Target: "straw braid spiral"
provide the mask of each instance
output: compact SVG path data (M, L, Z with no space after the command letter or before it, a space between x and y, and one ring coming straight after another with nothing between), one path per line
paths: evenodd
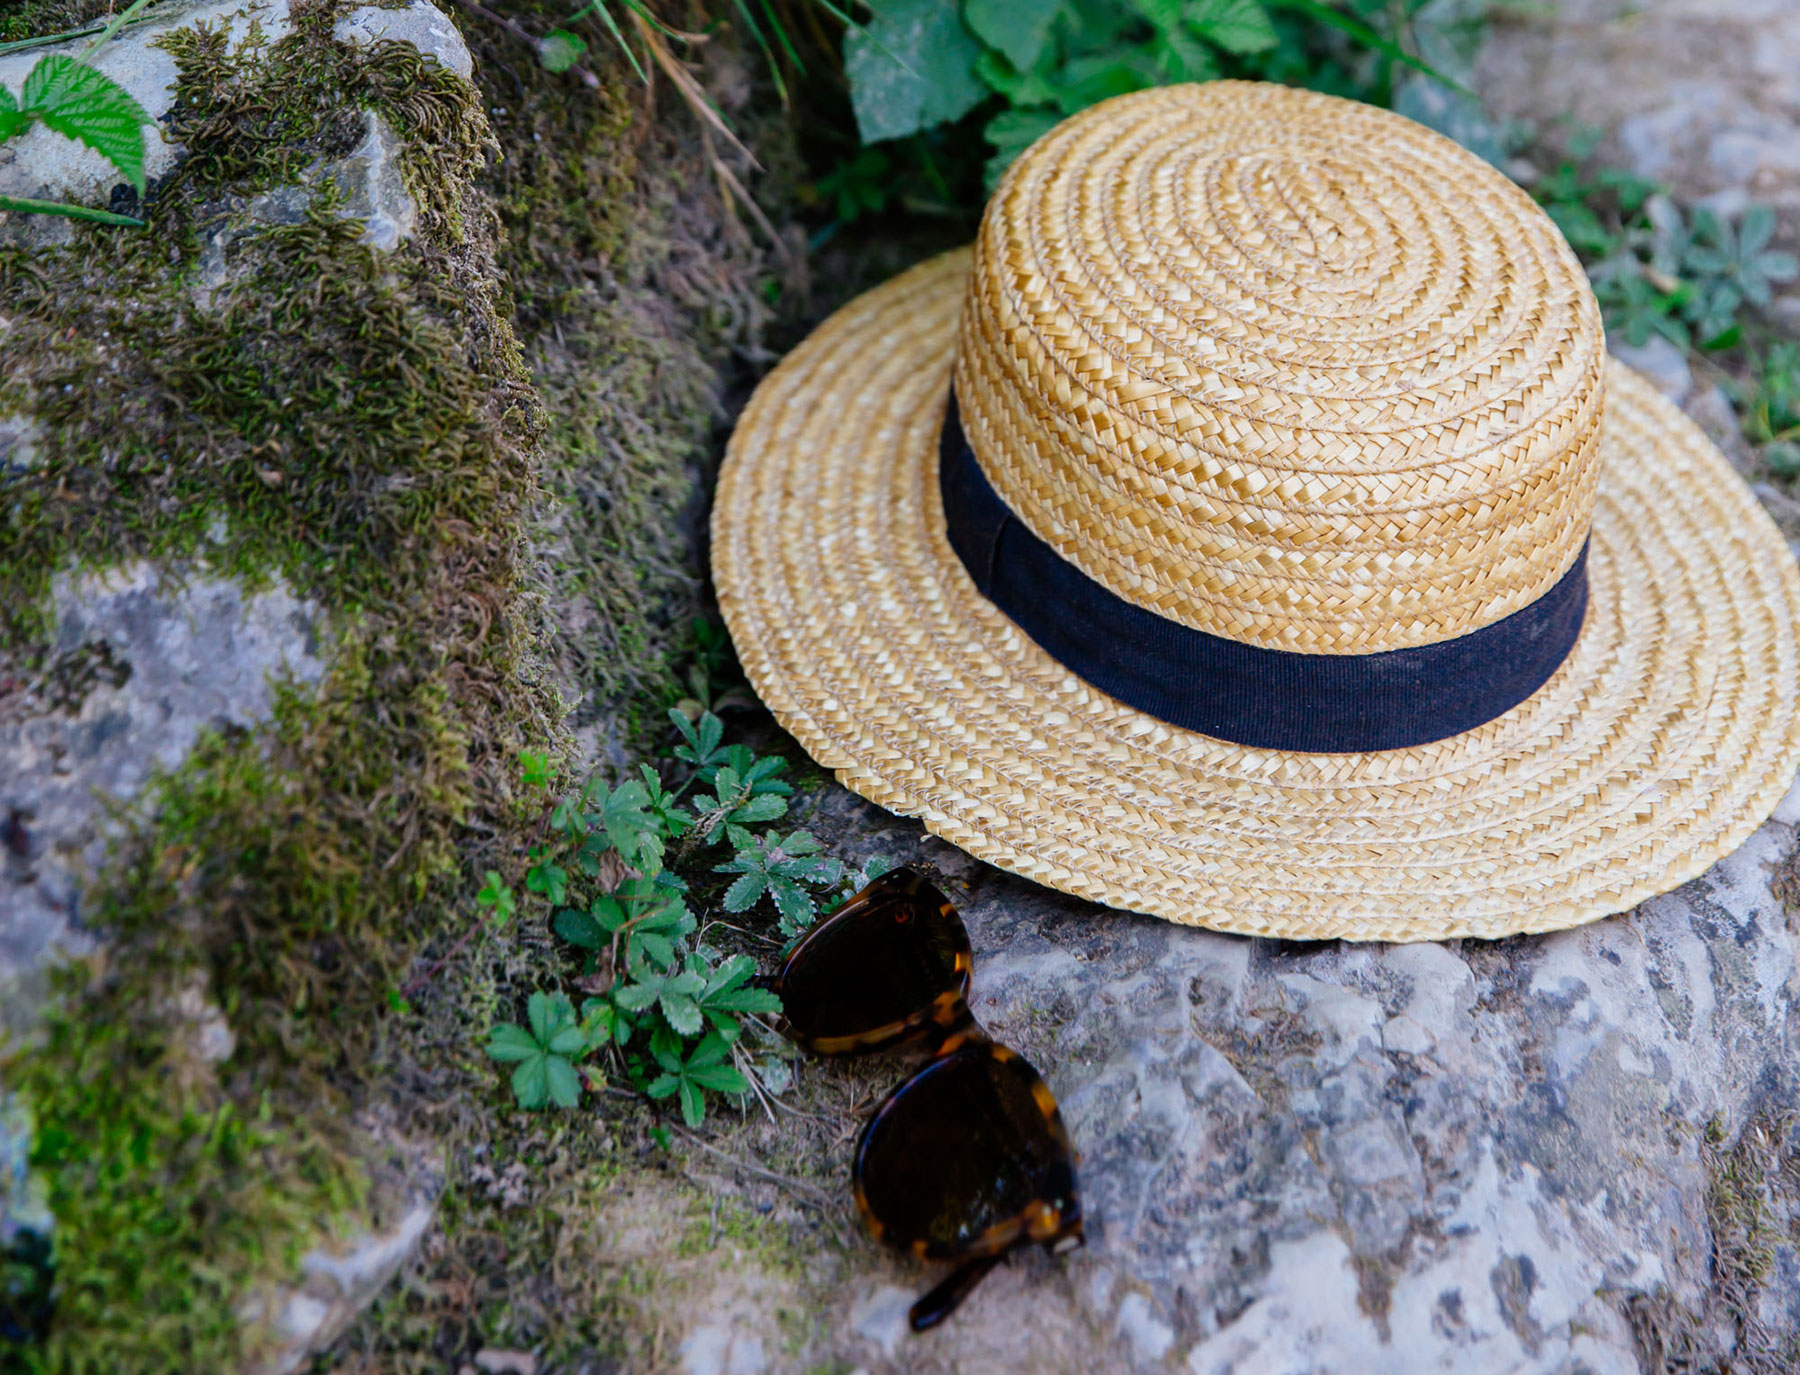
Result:
M965 427L984 470L1012 511L1063 556L1121 597L1184 625L1266 648L1357 655L1431 643L1474 631L1535 601L1567 570L1587 536L1598 483L1604 371L1601 322L1581 268L1544 212L1505 178L1448 140L1385 111L1276 86L1221 81L1123 96L1075 116L1034 145L1008 173L984 217L960 324L955 374Z

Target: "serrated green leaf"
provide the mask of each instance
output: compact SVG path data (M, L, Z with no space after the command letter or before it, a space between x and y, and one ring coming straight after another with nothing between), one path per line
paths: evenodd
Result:
M736 954L723 961L709 976L702 994L709 998L719 993L730 991L748 979L754 973L755 963L746 955Z
M609 933L588 914L572 908L565 908L557 913L553 922L553 929L563 939L579 947L590 950L598 950L605 947L610 941Z
M545 1061L548 1095L551 1101L564 1108L574 1108L578 1103L580 1095L579 1077L574 1068L567 1060L557 1056L549 1056Z
M721 1062L729 1052L732 1038L719 1031L713 1031L701 1040L687 1060L688 1068L694 1068Z
M616 989L612 995L616 1004L626 1010L636 1012L644 1010L656 1001L659 995L659 989L655 986L638 983L631 983Z
M741 1072L731 1065L713 1065L689 1069L687 1078L704 1088L727 1093L747 1093L750 1088L749 1082Z
M19 109L17 102L9 88L0 84L0 141L10 138L22 129L28 121Z
M750 988L742 988L710 996L706 1001L706 1009L745 1014L770 1015L780 1013L782 1005L778 996L770 990Z
M680 1098L684 1120L690 1129L699 1128L704 1118L704 1100L700 1088L689 1079L684 1076L680 1081Z
M549 1097L549 1081L546 1057L540 1053L520 1063L513 1074L511 1085L519 1106L529 1109L543 1108Z
M671 965L675 956L675 946L668 937L658 932L639 930L632 933L631 939L635 950L656 965L665 969Z
M1063 8L1061 0L964 0L964 18L968 27L981 41L996 49L1020 72L1028 71L1037 63L1049 40L1056 18Z
M792 880L776 876L769 880L769 891L784 921L794 927L803 927L811 922L815 913L815 905L811 895Z
M974 69L982 47L964 25L955 5L941 0L875 0L874 13L866 25L850 30L844 38L844 61L859 131L865 144L895 138L958 119L988 94Z
M768 876L759 872L746 872L728 888L723 901L727 912L745 912L759 900L768 884Z
M145 191L143 126L153 122L132 95L111 78L65 54L50 54L39 60L25 80L20 109L58 133L87 145L108 159L141 195Z
M501 1023L490 1030L490 1041L486 1049L490 1057L502 1061L521 1061L542 1052L538 1042L523 1028L511 1023Z
M1278 36L1260 0L1188 0L1183 7L1183 16L1190 27L1198 36L1228 52L1244 55L1267 51L1278 43Z
M546 1047L551 1054L569 1057L578 1055L587 1047L587 1033L578 1025L570 1025L560 1029L553 1034Z
M540 60L545 69L554 73L564 72L574 66L585 52L587 45L579 36L562 29L553 29L538 44Z
M558 1026L554 1019L552 997L540 991L529 994L527 1009L531 1032L540 1045L546 1045Z
M660 1007L671 1028L683 1036L696 1036L702 1031L703 1021L698 1006L686 995L665 992L660 1001Z
M669 1097L677 1091L680 1081L673 1073L665 1073L658 1076L647 1085L645 1091L653 1099L661 1099Z
M735 822L746 825L763 823L777 819L786 814L788 804L784 798L778 795L766 794L752 797L733 811L732 817Z

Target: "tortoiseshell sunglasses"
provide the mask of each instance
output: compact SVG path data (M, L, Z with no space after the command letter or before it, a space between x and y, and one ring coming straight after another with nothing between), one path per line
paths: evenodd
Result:
M919 871L901 869L873 881L797 944L769 985L783 1001L782 1031L818 1056L848 1056L923 1047L930 1060L889 1094L864 1130L856 1153L853 1182L860 1214L875 1236L922 1259L962 1262L958 1268L911 1306L912 1330L925 1331L946 1318L1006 1253L1037 1243L1055 1254L1082 1243L1083 1230L1072 1152L1056 1101L1037 1071L1015 1052L988 1039L967 1004L972 964L970 938L954 906Z

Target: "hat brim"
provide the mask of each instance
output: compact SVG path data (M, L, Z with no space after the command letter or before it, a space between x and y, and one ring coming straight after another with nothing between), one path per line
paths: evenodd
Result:
M1525 703L1479 729L1425 746L1370 754L1303 754L1249 749L1172 727L1094 690L1039 648L979 594L946 539L936 477L938 443L969 256L962 250L930 261L850 303L817 329L761 385L740 419L722 472L711 529L719 601L750 681L784 727L846 786L992 864L1100 903L1215 929L1278 938L1404 940L1499 936L1567 927L1620 911L1696 876L1747 838L1779 803L1799 764L1800 572L1781 534L1728 463L1683 414L1622 364L1611 365L1603 430L1604 471L1591 533L1589 613L1575 650L1554 677Z

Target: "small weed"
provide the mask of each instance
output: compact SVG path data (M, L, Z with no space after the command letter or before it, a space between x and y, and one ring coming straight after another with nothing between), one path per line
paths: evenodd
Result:
M678 870L735 874L720 903L727 913L747 912L766 899L774 907L782 936L797 936L820 911L814 891L843 883L847 870L803 830L783 832L773 824L786 817L792 790L780 777L786 762L725 741L722 720L705 709L693 720L678 707L667 714L679 737L668 757L681 780L673 786L650 764L611 788L598 781L547 806L544 827L549 837L531 849L524 887L551 909L550 927L576 961L575 984L588 995L578 1010L563 992L533 992L528 1003L528 1027L504 1022L493 1029L487 1051L496 1060L516 1063L511 1087L522 1108L574 1107L582 1096L584 1062L598 1056L651 1099L677 1099L690 1127L703 1122L707 1094L748 1094L761 1069L739 1045L746 1019L780 1012L778 998L751 983L755 963L745 954L725 956L705 943L689 903L690 883ZM477 903L510 914L514 898L499 872L489 871ZM529 758L522 771L529 786L544 787L550 776L541 759ZM704 854L724 842L733 858L705 866ZM853 877L865 881L887 867L877 860ZM584 1070L590 1087L604 1080L591 1064Z

